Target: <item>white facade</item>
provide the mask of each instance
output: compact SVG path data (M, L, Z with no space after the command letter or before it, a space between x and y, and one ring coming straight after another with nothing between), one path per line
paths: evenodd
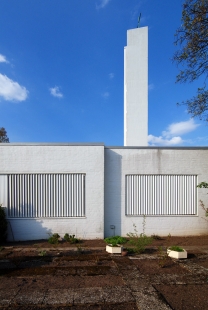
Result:
M51 233L58 233L63 237L65 233L74 234L79 238L89 239L96 238L104 238L104 224L103 220L104 214L104 145L100 144L89 145L51 144L24 144L0 143L0 201L7 210L8 204L10 186L7 180L8 176L16 174L18 175L55 174L85 174L85 216L79 217L80 216L70 217L63 216L55 217L47 216L27 217L21 216L17 218L8 215L9 227L9 240L22 240L47 239ZM33 208L32 202L26 208ZM50 208L50 202L45 206ZM61 193L62 189L57 189ZM19 194L15 193L16 197Z
M124 49L124 146L148 146L148 30L147 26L142 28L132 29L127 31L127 45Z

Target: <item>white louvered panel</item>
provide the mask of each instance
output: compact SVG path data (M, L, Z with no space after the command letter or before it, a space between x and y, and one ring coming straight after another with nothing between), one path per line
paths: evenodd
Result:
M7 182L8 186L8 213L9 217L22 217L26 218L43 217L81 217L85 216L85 174L15 174L7 176L8 180Z
M126 215L196 215L196 201L197 200L196 193L197 175L126 175Z

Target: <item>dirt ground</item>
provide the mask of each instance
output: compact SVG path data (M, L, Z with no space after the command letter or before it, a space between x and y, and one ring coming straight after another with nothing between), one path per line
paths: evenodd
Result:
M73 247L79 247L79 246L88 248L101 247L105 247L105 243L103 239L95 239L93 240L81 240L80 243L76 244L71 244L63 241L58 244L59 245L54 245L47 242L47 240L22 241L20 242L8 242L4 244L1 245L3 246L7 245L5 246L24 247L29 247L31 246L35 248L49 248L60 247L64 248ZM207 246L208 244L208 235L194 236L180 237L176 236L162 237L155 235L155 238L151 246L168 246L172 245L195 246Z
M108 254L105 250L105 244L103 240L85 240L77 244L70 244L66 242L61 242L57 245L51 245L46 240L8 243L1 245L0 250L0 309L69 309L78 310L97 309L115 310L125 309L132 310L137 309L144 310L148 309L157 310L170 309L181 310L192 309L203 310L208 309L208 302L206 296L208 285L208 235L192 237L169 237L161 239L155 236L156 240L146 250L143 254L125 256ZM188 259L174 260L166 256L166 248L171 245L183 246L188 252Z

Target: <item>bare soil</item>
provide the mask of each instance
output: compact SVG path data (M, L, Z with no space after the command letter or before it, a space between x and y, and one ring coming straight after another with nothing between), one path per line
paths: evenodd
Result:
M62 241L55 245L50 243L46 240L21 241L19 242L8 242L4 244L0 244L3 246L11 246L24 248L23 247L29 248L27 247L42 248L67 248L69 247L74 248L81 247L85 248L104 247L106 245L103 239L94 239L92 240L82 240L81 239L79 243L71 244L67 242L63 241ZM179 245L186 246L207 246L208 244L208 235L192 236L180 237L176 236L162 237L156 235L152 235L154 236L154 240L151 246L151 247L158 246L165 246L176 245L181 246Z
M158 310L174 309L179 310L194 309L201 310L208 309L206 294L208 287L208 235L204 236L186 237L170 237L154 240L152 245L148 247L143 254L126 256L108 254L105 250L105 244L103 240L85 240L77 244L71 244L62 241L57 245L51 245L46 240L36 241L6 243L0 247L0 309L69 309L78 310L97 309L116 310L124 309L133 310L138 309L143 310L147 309ZM166 256L165 249L171 245L176 245L188 247L188 259L182 260L173 260Z

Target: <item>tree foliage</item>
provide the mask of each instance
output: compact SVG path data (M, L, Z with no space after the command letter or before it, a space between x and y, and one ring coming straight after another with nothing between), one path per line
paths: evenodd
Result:
M180 49L173 55L173 60L178 66L182 65L183 69L179 71L179 73L176 78L176 82L192 82L202 76L204 77L204 83L202 87L198 88L195 96L182 103L187 105L188 111L193 117L197 116L201 119L208 121L208 91L206 85L206 80L208 76L208 0L185 0L183 5L182 14L182 25L177 30L175 34L175 44L180 46Z
M7 137L7 133L4 127L1 127L0 130L0 143L8 143L9 142L9 138Z

